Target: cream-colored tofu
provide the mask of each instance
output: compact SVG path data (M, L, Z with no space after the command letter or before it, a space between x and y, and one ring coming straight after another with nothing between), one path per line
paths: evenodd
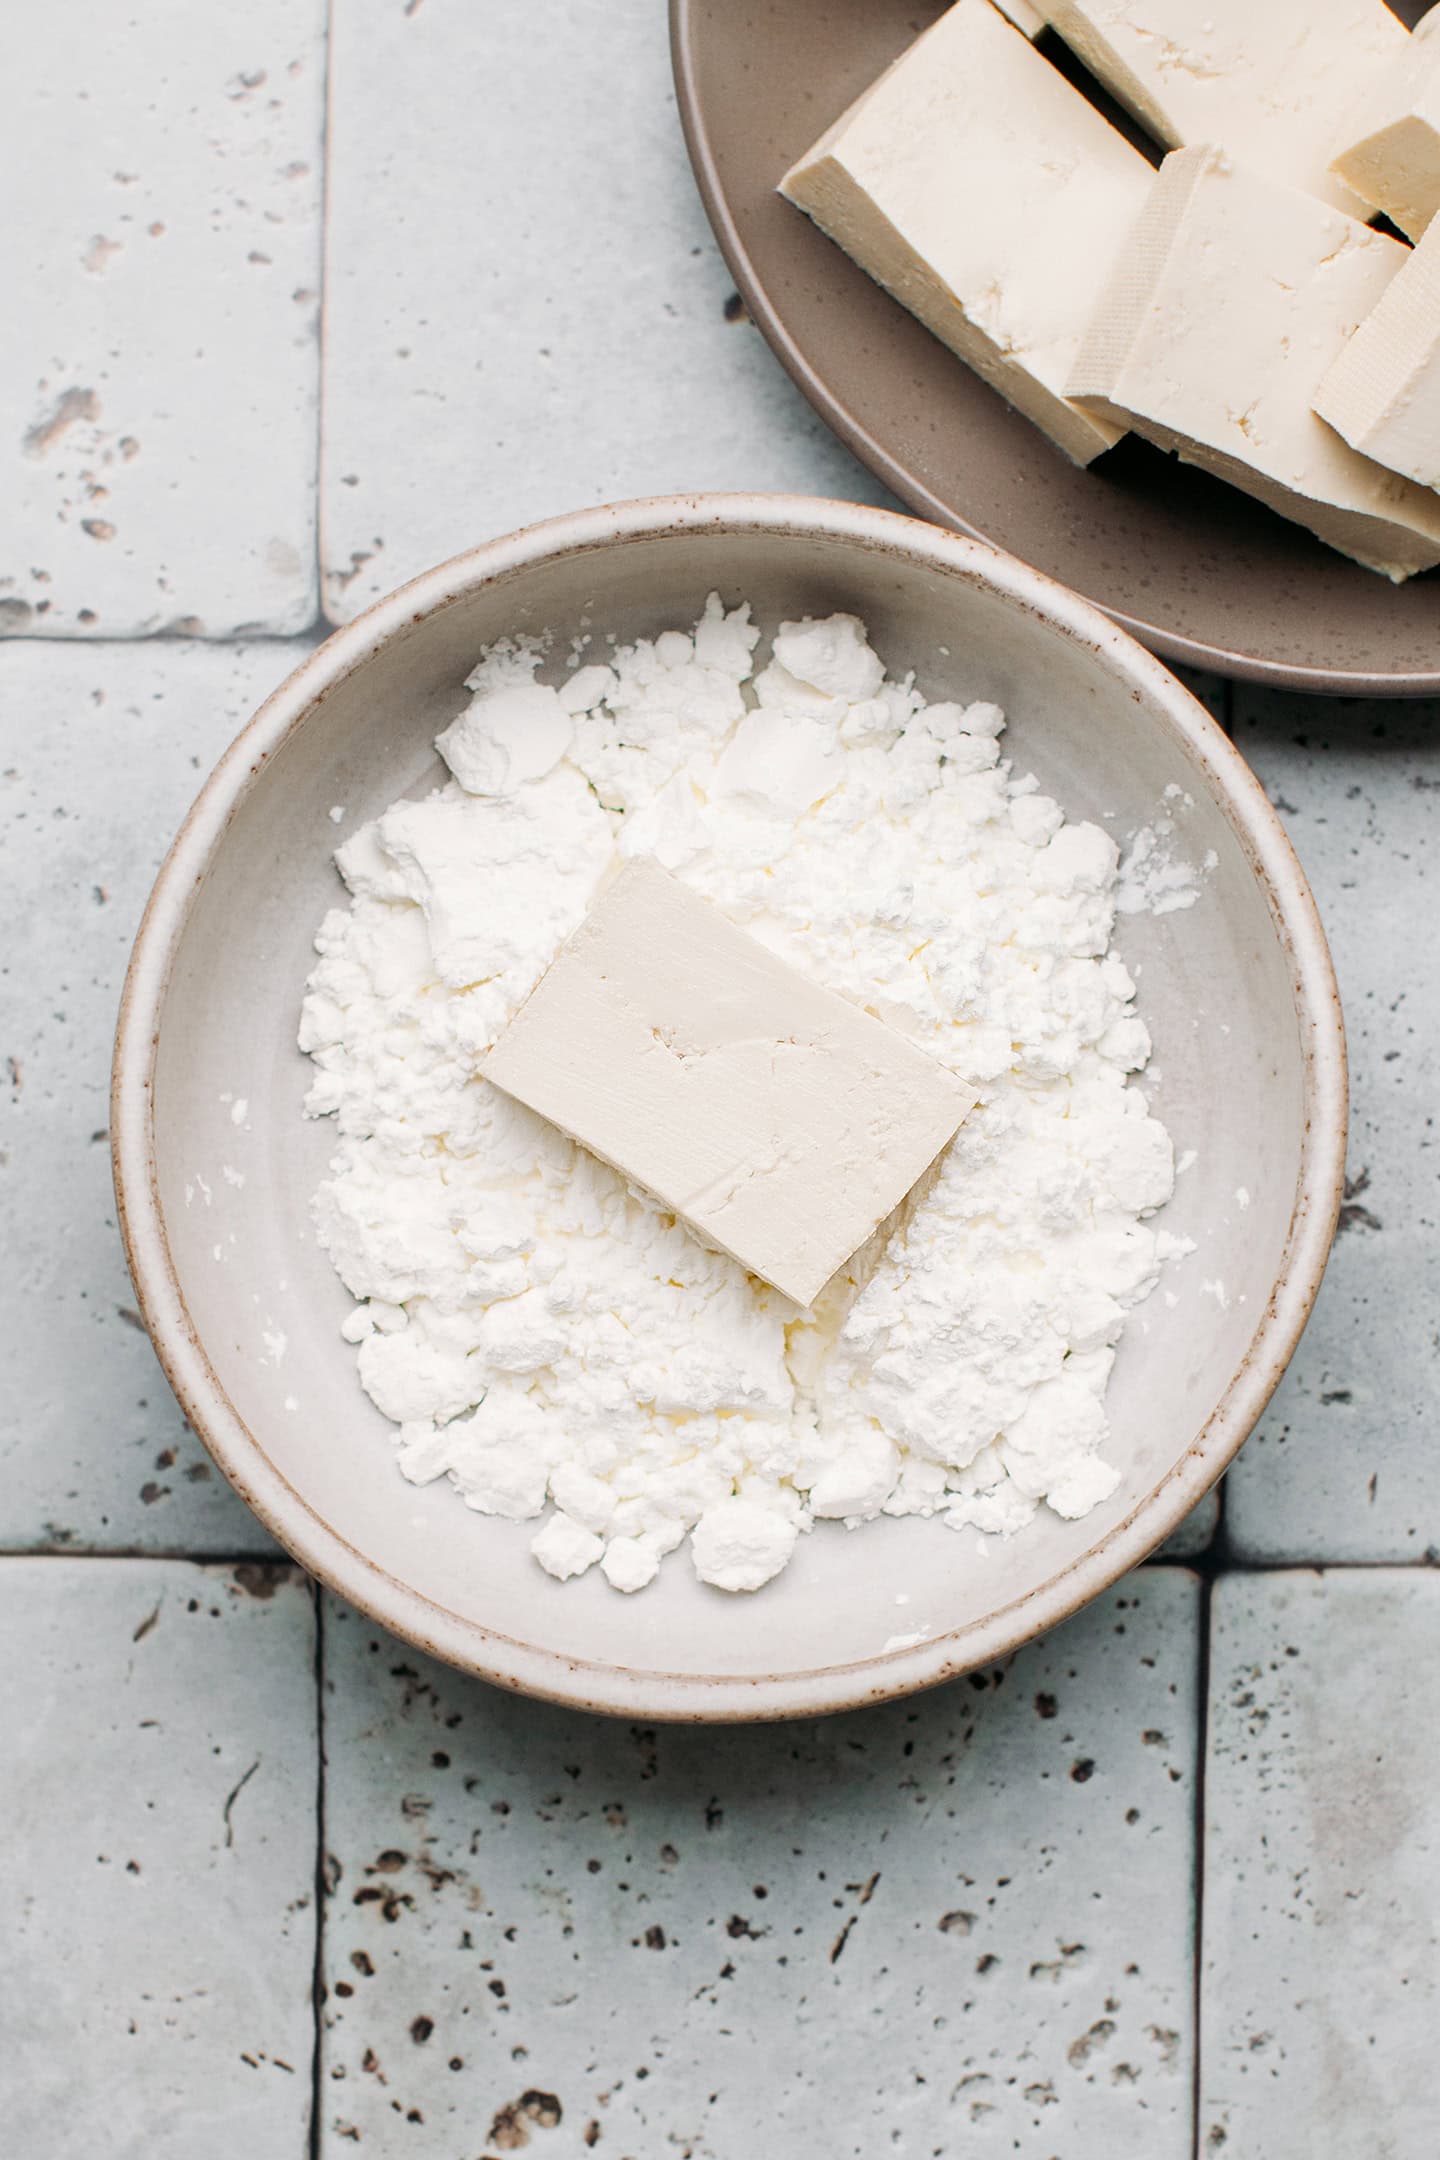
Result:
M898 1205L952 1137L977 1098L971 1089L896 1031L798 973L652 861L638 859L620 871L481 1065L485 1076L656 1196L702 1238L804 1306Z
M1322 379L1354 331L1378 302L1410 251L1313 198L1235 165L1215 147L1197 146L1167 157L1117 276L1102 296L1070 384L1075 396L1118 425L1127 423L1154 443L1236 485L1360 562L1398 581L1440 561L1440 499L1350 448L1311 408Z
M1410 35L1382 0L1045 0L1049 23L1090 69L1158 140L1169 147L1213 143L1259 171L1359 216L1369 214L1357 196L1329 169L1337 150L1353 132L1358 88L1408 49Z
M1425 15L1408 44L1382 73L1363 102L1355 137L1333 160L1332 171L1370 205L1385 212L1412 240L1419 240L1440 207L1440 33L1440 7Z
M1314 401L1315 410L1358 452L1427 489L1440 490L1440 224L1435 224L1403 263L1372 312L1361 323L1323 379Z
M1032 0L993 0L993 4L1028 38L1032 41L1038 37L1046 26L1046 17L1040 5L1032 4Z
M1095 294L1107 276L1148 191L1152 171L1144 159L987 0L958 0L785 176L780 189L962 359L1082 465L1113 444L1123 431L1074 407L1064 391Z

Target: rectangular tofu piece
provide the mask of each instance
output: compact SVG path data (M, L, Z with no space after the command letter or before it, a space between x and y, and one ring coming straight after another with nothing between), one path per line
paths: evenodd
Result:
M1333 160L1332 171L1369 204L1387 214L1413 241L1419 241L1440 206L1440 8L1423 17L1407 46L1382 73L1362 103L1354 137Z
M1074 407L1064 389L1094 300L1144 202L1152 175L1143 158L987 0L959 0L785 175L780 190L962 359L1082 466L1113 444L1123 430Z
M609 886L482 1063L483 1075L659 1198L702 1239L804 1306L895 1208L946 1145L977 1099L973 1091L896 1031L798 973L651 860L628 864Z
M1440 491L1440 224L1435 224L1413 250L1324 377L1314 401L1314 409L1355 450L1424 488Z
M1312 409L1323 376L1408 257L1408 249L1311 197L1235 166L1221 150L1201 145L1167 157L1118 274L1102 296L1071 380L1072 394L1100 414L1236 485L1345 553L1397 581L1440 562L1440 499L1352 450Z
M1081 60L1160 142L1171 148L1206 143L1222 147L1257 171L1363 218L1369 210L1329 168L1337 151L1353 132L1358 86L1376 77L1409 47L1409 34L1382 0L1046 0L1047 20Z
M1032 0L993 0L993 4L1030 40L1036 40L1046 26L1046 17L1039 4L1032 4Z

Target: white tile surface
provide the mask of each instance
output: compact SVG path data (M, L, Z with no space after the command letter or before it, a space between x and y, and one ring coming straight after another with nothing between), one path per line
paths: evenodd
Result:
M23 640L0 645L0 880L7 923L24 926L0 950L0 1228L7 1260L5 1414L0 1423L0 1547L145 1547L206 1553L274 1550L183 1423L139 1321L116 1227L108 1145L108 1067L118 999L131 943L154 875L204 775L253 708L297 662L305 648L283 642L224 647L195 643L64 645Z
M303 629L315 615L313 480L315 457L324 0L250 0L242 9L170 3L134 9L78 0L72 6L31 9L11 23L0 84L0 177L10 212L0 224L0 281L7 327L0 363L0 631L103 636L182 628L206 635Z
M329 154L323 482L324 608L341 621L413 574L478 541L570 507L652 493L708 488L798 490L883 502L884 492L815 419L749 322L726 320L732 284L704 219L680 140L660 0L546 0L487 0L485 7L350 0L334 16Z
M1215 1591L1207 1778L1199 2154L1215 2160L1430 2160L1436 2149L1433 2067L1440 2004L1440 1937L1434 1913L1440 1834L1440 1579L1426 1570L1226 1576Z
M1348 1029L1352 1087L1348 1201L1330 1268L1305 1338L1279 1393L1228 1478L1227 1529L1239 1554L1258 1560L1411 1561L1440 1546L1440 1451L1434 1446L1438 1392L1433 1343L1440 1296L1440 1246L1434 1233L1440 1194L1440 947L1431 931L1440 901L1440 709L1433 705L1344 704L1259 694L1239 687L1236 694L1236 739L1276 801L1313 885L1334 953Z
M313 1612L309 1585L287 1572L205 1570L185 1563L17 1558L0 1560L0 1632L8 1652L0 1668L0 1799L7 1831L0 1849L0 2031L0 2099L6 2152L18 2160L64 2160L86 2154L126 2160L302 2160L309 2115L315 1818Z
M357 1614L326 1607L327 2014L321 2089L322 2153L399 2149L420 2159L518 2147L523 2131L549 2160L586 2153L592 2123L600 2153L791 2154L1144 2152L1145 2160L1189 2160L1191 2149L1191 1910L1198 1585L1185 1570L1148 1569L1008 1668L872 1713L775 1728L644 1728L565 1713L490 1691L401 1648Z

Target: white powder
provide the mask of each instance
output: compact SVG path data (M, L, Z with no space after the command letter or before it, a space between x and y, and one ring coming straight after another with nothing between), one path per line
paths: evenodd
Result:
M472 1508L517 1520L548 1514L532 1549L562 1579L597 1564L616 1589L641 1589L690 1531L698 1574L725 1590L756 1589L781 1569L815 1520L920 1514L998 1534L1020 1531L1042 1503L1077 1517L1111 1494L1120 1473L1102 1459L1105 1389L1125 1316L1154 1286L1164 1252L1146 1218L1173 1190L1171 1141L1130 1079L1150 1055L1130 976L1110 949L1118 850L1098 826L1077 824L999 756L1003 716L994 705L925 704L910 681L890 682L854 618L785 625L747 695L757 629L712 596L699 623L582 666L557 691L536 682L540 651L504 643L468 679L475 698L439 740L456 779L420 803L402 801L346 842L335 858L353 898L322 924L299 1040L319 1067L306 1107L338 1119L340 1147L314 1205L319 1238L360 1305L345 1325L366 1391L399 1428L400 1469L416 1483L447 1475ZM474 1066L584 915L617 856L651 854L786 960L904 1031L981 1091L981 1102L922 1186L804 1313L690 1236L641 1192L477 1076Z
M1141 826L1131 837L1126 853L1120 864L1115 895L1116 911L1125 915L1147 912L1157 916L1194 906L1200 894L1199 880L1193 866L1173 855L1176 822L1169 815L1161 815L1150 825ZM1167 798L1181 796L1181 792L1173 782L1164 790ZM1204 866L1213 870L1218 860L1211 851ZM1191 797L1183 800L1193 806Z

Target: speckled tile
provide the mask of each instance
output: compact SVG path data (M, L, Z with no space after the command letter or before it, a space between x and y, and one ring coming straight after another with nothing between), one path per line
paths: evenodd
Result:
M0 872L8 921L25 925L0 955L0 1230L9 1264L5 1419L0 1424L0 1547L113 1547L220 1553L266 1552L275 1549L184 1424L140 1324L116 1226L107 1141L109 1058L123 971L151 881L204 775L254 706L302 657L305 647L282 642L227 647L183 642L89 645L20 641L0 645Z
M1199 2154L1206 2160L1430 2160L1436 2147L1433 2063L1440 2008L1440 1941L1433 1894L1440 1869L1440 1578L1426 1570L1368 1570L1228 1576L1216 1586L1213 1607L1203 1940Z
M1288 1375L1228 1479L1227 1530L1237 1553L1254 1560L1413 1561L1440 1547L1440 1455L1433 1442L1440 1396L1435 1359L1435 1315L1440 1303L1440 1244L1435 1235L1440 1164L1434 1120L1440 1095L1440 951L1428 928L1440 897L1440 706L1342 703L1260 694L1241 687L1236 692L1236 739L1276 802L1311 880L1334 953L1349 1033L1352 1091L1348 1189L1335 1251L1311 1323Z
M904 1704L808 1724L712 1730L615 1724L505 1696L424 1660L343 1607L326 1609L326 2025L321 2085L321 2152L403 2151L419 2160L534 2146L539 2160L598 2151L625 2160L672 2150L708 2160L751 2154L1145 2153L1145 2160L1189 2160L1191 2148L1191 1939L1198 1586L1186 1570L1149 1568L1014 1662Z
M810 411L742 312L700 206L682 145L658 0L608 0L600 33L594 0L549 0L541 35L531 0L489 0L484 9L353 0L334 16L329 154L322 516L325 612L339 622L418 571L476 542L574 506L678 489L789 489L881 502L885 493Z
M59 1558L0 1559L0 1630L8 1652L0 1666L0 1796L7 1832L0 1846L0 2032L0 2095L6 2152L18 2160L200 2160L302 2160L312 2091L316 1765L313 1601L308 1584L289 1570L200 1568L187 1563Z
M0 171L10 212L0 226L0 283L6 314L0 383L0 633L100 637L168 630L215 636L299 631L315 617L315 496L324 0L249 0L245 7L116 8L98 0L60 8L30 8L10 24L0 88Z

